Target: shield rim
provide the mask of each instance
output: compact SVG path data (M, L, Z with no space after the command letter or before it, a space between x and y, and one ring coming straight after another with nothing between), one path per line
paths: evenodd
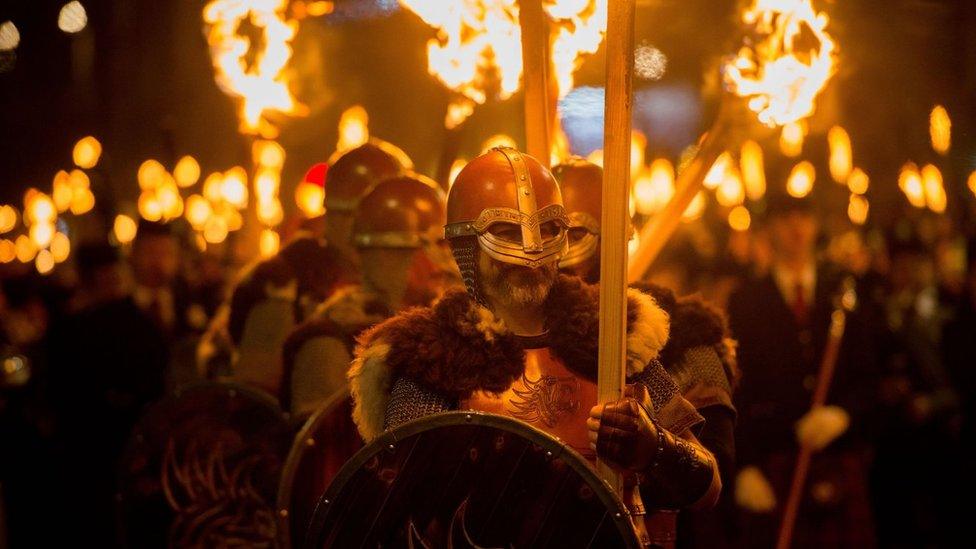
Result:
M303 425L294 438L283 467L279 481L275 505L276 509L276 516L279 523L280 541L287 547L294 547L290 528L292 518L290 514L290 509L292 489L299 464L307 448L307 441L333 409L352 395L347 384L329 396L305 421Z
M605 490L594 490L608 511L627 548L640 549L639 538L630 517L629 511L610 485L600 477L583 456L565 444L559 438L519 420L506 416L484 412L469 410L440 412L419 418L387 431L370 441L344 465L316 505L303 545L307 549L318 549L323 526L330 509L330 501L335 499L335 494L377 453L374 449L386 448L391 450L402 440L436 428L456 425L477 424L515 433L537 444L551 454L552 458L562 458L591 486L603 486Z

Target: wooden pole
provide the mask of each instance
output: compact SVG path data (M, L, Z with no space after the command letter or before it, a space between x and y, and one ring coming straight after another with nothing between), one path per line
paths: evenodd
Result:
M720 125L711 129L705 137L696 155L677 177L675 194L664 209L653 217L640 231L638 249L630 258L627 277L630 282L636 282L640 280L671 237L680 224L684 211L703 187L705 177L717 159L725 149L723 145L726 137L725 125Z
M811 405L811 409L825 405L836 367L845 329L846 317L844 309L839 306L832 314L828 340L824 352ZM778 537L776 549L789 549L791 545L793 532L798 515L804 487L812 458L813 450L806 446L801 446L795 467L791 485Z
M608 20L606 42L606 80L604 154L604 180L602 194L600 288L600 310L598 392L599 404L614 401L623 396L625 377L626 339L626 291L627 243L630 224L628 205L630 182L630 156L632 93L632 77L634 57L634 0L610 0L608 7ZM620 494L622 487L620 475L606 464L598 461L597 468L602 477Z
M520 12L521 42L522 48L526 146L527 153L549 168L550 150L549 110L548 91L549 35L547 18L543 9L542 0L519 0Z

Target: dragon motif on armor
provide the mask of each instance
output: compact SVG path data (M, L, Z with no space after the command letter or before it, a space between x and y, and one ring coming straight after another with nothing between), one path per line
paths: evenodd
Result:
M565 417L571 415L577 411L580 405L578 397L579 383L574 377L559 377L548 375L543 375L537 380L529 380L524 373L520 381L522 389L513 386L512 390L514 397L509 401L513 408L512 415L518 419L531 423L541 423L551 428L556 426Z
M277 527L273 509L254 485L255 477L260 469L268 464L270 456L258 454L244 457L228 469L222 446L219 442L203 450L196 442L191 442L185 449L182 456L178 457L174 442L171 438L167 444L161 475L162 489L169 505L175 514L169 530L169 547L245 548L277 548Z

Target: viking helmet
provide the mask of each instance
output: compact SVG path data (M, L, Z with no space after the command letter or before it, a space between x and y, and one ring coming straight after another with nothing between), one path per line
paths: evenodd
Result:
M559 183L569 223L568 250L560 260L560 267L565 268L580 264L594 256L599 249L600 225L602 202L602 188L603 170L597 165L578 157L575 157L554 167L552 171Z
M446 207L444 194L434 181L422 175L411 173L386 179L379 183L361 199L354 213L353 232L353 244L358 248L420 248L442 240L442 228L446 219Z
M358 201L380 181L397 175L412 168L412 163L406 153L390 143L376 139L370 141L344 153L331 165L326 174L326 209L330 212L352 213L355 209Z

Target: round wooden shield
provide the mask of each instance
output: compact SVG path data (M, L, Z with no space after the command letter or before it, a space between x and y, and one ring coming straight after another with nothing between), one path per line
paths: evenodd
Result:
M638 539L623 503L597 475L583 457L553 437L522 422L503 416L472 412L449 412L415 420L377 438L355 455L340 472L319 502L306 541L306 548L335 547L496 547L513 548L534 547L639 547Z
M309 418L294 440L283 470L278 490L277 507L280 524L281 541L285 547L300 546L304 538L318 500L344 465L364 444L352 419L352 401L347 387L328 399Z
M278 481L291 440L291 431L288 421L272 397L255 390L229 384L207 383L185 389L150 406L134 429L120 465L118 503L120 533L125 547L276 547L278 535L274 507Z

